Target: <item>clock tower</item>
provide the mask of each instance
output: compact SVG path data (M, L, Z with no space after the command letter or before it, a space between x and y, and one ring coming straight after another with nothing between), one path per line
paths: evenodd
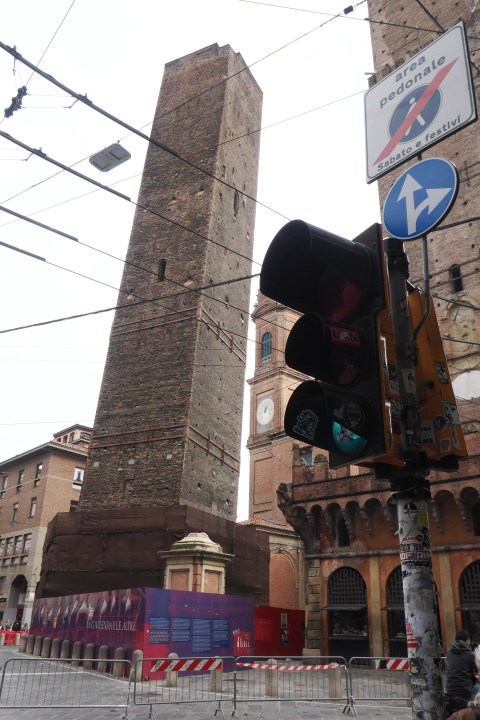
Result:
M250 386L250 432L247 446L250 452L250 484L249 515L250 519L273 521L286 525L285 518L278 508L276 490L281 483L290 484L292 480L293 440L284 433L283 420L286 405L293 389L302 378L301 374L287 367L285 363L284 350L287 337L298 316L296 312L267 298L259 292L252 316L256 329L256 341L255 370L253 378L248 381Z
M255 374L248 382L250 386L250 430L247 446L250 453L249 519L247 523L259 530L268 533L270 557L269 568L269 605L282 608L305 609L305 549L302 541L285 519L277 504L277 490L281 484L291 487L293 470L294 446L299 444L286 435L283 428L283 419L286 406L292 391L303 377L300 373L287 367L285 363L284 350L287 337L299 314L259 293L252 317L256 330ZM295 453L296 458L300 457L311 467L312 447L304 447Z

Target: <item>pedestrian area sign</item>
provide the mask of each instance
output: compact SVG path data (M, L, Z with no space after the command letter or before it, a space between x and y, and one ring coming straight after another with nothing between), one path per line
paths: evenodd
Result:
M464 24L460 22L371 88L365 95L367 182L371 182L386 174L399 165L421 153L428 147L444 139L477 119L477 113Z

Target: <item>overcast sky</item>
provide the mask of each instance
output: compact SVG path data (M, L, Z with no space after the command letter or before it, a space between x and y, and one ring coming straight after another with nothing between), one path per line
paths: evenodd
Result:
M363 96L368 86L368 74L373 71L366 0L355 5L353 12L343 15L344 0L290 0L288 7L237 0L47 0L18 0L0 5L0 41L77 93L88 96L96 105L148 135L166 63L214 43L228 44L245 59L264 94L258 198L253 271L257 273L269 242L287 220L300 218L351 239L380 218L376 185L366 185ZM0 205L77 238L80 243L0 212L0 241L45 259L47 263L0 245L2 296L0 320L0 461L50 440L53 433L77 422L92 426L113 315L112 311L8 332L4 331L100 310L115 306L132 222L147 142L78 102L0 49L0 131L130 198L130 202L54 166L0 135ZM119 140L133 158L108 174L98 172L87 160L92 154ZM239 520L246 517L247 454L243 451ZM9 119L2 116L20 87L26 85L28 93L19 109ZM252 376L253 345L250 341L248 377ZM251 312L259 283L252 284ZM244 418L248 420L248 395L246 391Z

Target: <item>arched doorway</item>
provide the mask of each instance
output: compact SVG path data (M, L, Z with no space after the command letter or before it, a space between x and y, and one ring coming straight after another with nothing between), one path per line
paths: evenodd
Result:
M390 574L387 579L387 584L386 588L388 633L389 653L390 657L408 657L406 638L404 597L401 565L399 564ZM441 627L438 604L437 602L436 606L437 624L440 644L442 645ZM438 597L438 592L436 584L434 582L435 597Z
M393 657L408 657L406 637L405 618L404 598L401 566L397 566L390 574L387 580L386 594L387 602L387 616L389 655Z
M345 657L348 661L353 656L366 657L370 655L368 631L366 584L358 571L349 567L344 567L338 569L331 574L328 580L328 633L329 655Z
M480 643L480 561L476 561L467 566L460 577L459 586L459 590L461 606L462 627L468 630L471 637L472 645L476 645Z
M11 585L5 610L4 619L9 621L13 624L17 620L21 622L23 615L26 600L27 586L27 578L23 575L17 575Z

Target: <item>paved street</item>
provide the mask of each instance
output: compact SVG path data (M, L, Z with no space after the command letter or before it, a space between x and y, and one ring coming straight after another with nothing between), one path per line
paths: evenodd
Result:
M5 697L15 697L12 693L12 681L18 686L18 698L25 698L22 694L21 678L14 673L10 678L9 695L5 686L0 697L0 720L121 720L124 716L124 707L93 707L75 708L65 707L73 697L73 703L84 704L89 701L88 695L83 686L69 690L65 700L65 706L60 708L42 707L41 693L38 693L38 705L33 708L1 708L1 704ZM237 703L236 717L264 720L341 720L349 717L354 718L353 714L343 714L344 705L325 701L306 702L297 700L285 701L250 701ZM175 704L153 705L151 716L149 705L134 705L132 699L128 706L128 719L133 720L146 720L150 718L158 720L203 720L215 717L229 719L232 715L232 702L222 702L220 711L215 702L198 702ZM355 705L358 718L367 718L371 720L411 720L411 710L407 707L398 707L394 700L376 707L372 702ZM2 668L9 659L24 659L25 655L12 648L3 646L0 650L0 664ZM113 684L113 691L118 688L118 706L124 696L125 684L118 680L106 680ZM45 685L52 678L45 678Z

